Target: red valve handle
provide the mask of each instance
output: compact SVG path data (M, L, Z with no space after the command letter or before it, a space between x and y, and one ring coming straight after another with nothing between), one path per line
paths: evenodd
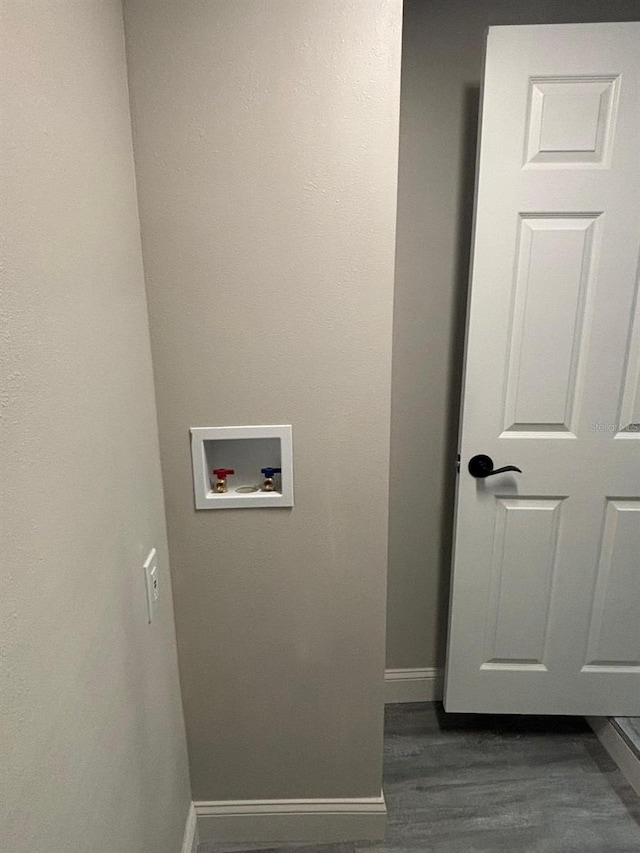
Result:
M236 472L232 469L218 468L220 469L213 469L213 474L219 479L225 479L228 475L232 475Z

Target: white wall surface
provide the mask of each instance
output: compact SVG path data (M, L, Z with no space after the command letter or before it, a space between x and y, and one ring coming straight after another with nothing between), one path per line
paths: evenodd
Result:
M0 849L5 853L178 853L190 796L178 678L150 353L134 179L121 7L118 0L5 0L3 4L2 93L2 428L2 592L0 602L2 637ZM162 598L155 622L147 624L142 562L152 545L160 551Z
M396 272L394 312L387 634L387 667L394 668L434 667L443 664L447 613L460 386L473 200L478 103L486 30L490 25L631 20L640 20L640 0L405 0L404 11Z
M389 406L400 57L401 3L397 0L131 0L125 6L138 181L182 679L195 800L378 796L380 792L388 497ZM189 444L189 426L292 423L296 506L288 509L194 511Z

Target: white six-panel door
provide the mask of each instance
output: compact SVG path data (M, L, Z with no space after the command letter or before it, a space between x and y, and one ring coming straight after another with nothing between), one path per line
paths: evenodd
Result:
M484 83L475 229L463 403L445 705L447 711L609 715L640 715L640 45L640 23L582 25L498 27L489 30ZM476 454L490 455L496 467L513 464L523 470L475 479L466 468Z

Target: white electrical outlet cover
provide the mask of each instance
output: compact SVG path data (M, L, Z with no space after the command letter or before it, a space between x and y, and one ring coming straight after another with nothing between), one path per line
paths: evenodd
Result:
M154 547L149 553L143 565L144 570L147 596L148 616L149 623L151 622L159 599L159 579L157 551Z

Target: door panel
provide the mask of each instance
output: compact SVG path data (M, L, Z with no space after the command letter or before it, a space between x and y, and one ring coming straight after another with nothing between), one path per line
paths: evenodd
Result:
M627 352L625 376L621 397L620 415L618 419L618 429L622 434L616 437L623 438L634 438L640 441L640 275L638 275L636 284L635 307L632 324L629 335L629 342Z
M507 499L498 497L495 502L496 515L490 600L488 611L486 660L483 664L484 668L506 665L529 667L545 666L545 652L553 577L556 559L559 519L562 499ZM524 549L528 556L526 563L521 558Z
M595 586L585 667L598 667L602 670L631 667L640 672L640 573L638 563L640 559L640 500L623 500L607 499L601 549Z
M616 120L618 81L619 76L590 77L585 76L530 79L529 108L525 167L546 168L606 168L610 164Z
M490 28L487 45L463 401L445 706L449 711L609 715L640 715L640 360L638 273L640 261L640 23ZM470 457L487 453L498 466L514 464L523 470L475 480L466 469Z
M572 437L576 412L578 367L585 331L585 316L588 288L592 278L595 231L599 214L585 214L578 216L541 215L520 217L518 264L515 278L507 381L505 430L530 431L546 430L566 433Z

